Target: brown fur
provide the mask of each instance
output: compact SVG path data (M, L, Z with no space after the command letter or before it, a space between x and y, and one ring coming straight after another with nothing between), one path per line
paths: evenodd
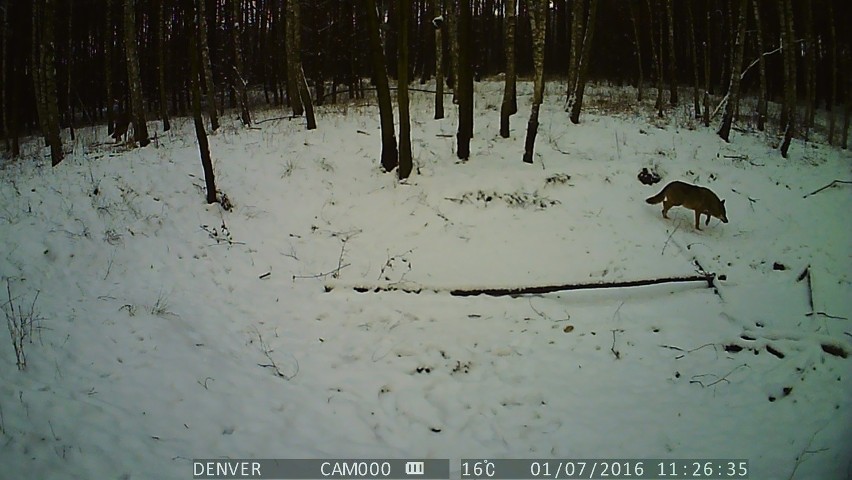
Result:
M666 185L660 193L647 199L646 203L653 204L663 202L662 216L668 218L667 211L674 206L681 206L694 210L695 214L695 228L700 230L700 217L702 213L707 216L705 225L709 224L711 216L718 218L724 223L728 223L724 200L720 200L716 194L707 188L678 181L674 181Z

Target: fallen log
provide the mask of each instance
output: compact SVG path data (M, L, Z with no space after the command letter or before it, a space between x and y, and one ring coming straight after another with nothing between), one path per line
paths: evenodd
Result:
M461 297L482 295L495 296L511 296L534 295L564 291L621 288L635 287L671 283L706 282L708 288L713 288L713 281L717 275L710 273L698 275L608 282L595 282L551 285L484 288L448 288L428 287L413 284L363 285L346 286L331 284L325 284L325 292L329 292L336 288L350 288L360 293L374 292L373 293L387 292L420 293L426 291L438 293L448 293L453 296Z

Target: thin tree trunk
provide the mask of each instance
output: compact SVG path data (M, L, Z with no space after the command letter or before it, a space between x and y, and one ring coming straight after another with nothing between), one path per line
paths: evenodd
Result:
M745 37L747 17L748 0L739 0L738 25L736 36L734 40L733 57L730 71L731 71L725 111L720 129L717 133L724 140L728 142L734 114L738 106L741 77L742 64L744 52Z
M806 0L800 4L803 4L805 14L803 19L804 27L805 42L804 55L804 79L806 107L803 122L802 122L804 138L808 140L810 130L814 124L816 98L816 63L817 45L814 38L813 29L813 4L812 0Z
M590 56L591 47L593 40L595 30L596 14L598 0L589 0L588 14L583 41L583 46L580 61L577 70L577 81L574 89L573 100L570 106L571 108L570 119L572 123L578 124L582 106Z
M669 65L670 95L670 105L675 107L678 103L678 97L677 88L675 39L674 32L674 0L666 0L668 28Z
M785 71L785 106L782 112L782 125L784 129L784 137L780 149L782 156L787 159L789 147L795 131L796 103L797 98L796 87L796 61L794 49L794 34L792 0L779 0L779 8L781 24L781 40L785 53L784 57Z
M166 63L165 58L166 45L165 44L165 15L164 6L165 0L157 0L157 23L158 66L157 68L159 92L159 106L160 116L163 123L163 131L170 131L170 121L168 112L167 95L165 76Z
M232 22L231 29L234 52L234 85L237 90L236 93L239 99L241 115L241 120L244 126L250 126L252 122L248 105L247 86L247 74L244 66L240 34L242 30L242 16L240 6L240 0L231 0L231 6ZM298 5L298 0L291 0L291 4Z
M706 14L706 26L705 39L703 51L704 67L704 87L705 93L709 93L712 94L711 71L711 59L710 59L712 31L712 8L708 8Z
M398 179L403 180L408 178L412 170L412 157L410 135L409 94L408 90L409 64L409 19L411 15L411 0L400 0L398 19L399 25L398 32L398 79L397 98L400 114L399 158Z
M546 20L547 0L530 0L532 4L529 9L533 44L534 70L534 85L533 102L527 128L523 161L527 163L533 163L535 140L537 134L540 105L543 101L544 87L544 51L546 31ZM594 8L593 5L590 9L590 15ZM597 0L592 0L593 4Z
M642 56L641 55L641 38L636 15L636 8L634 4L634 0L628 0L629 9L634 32L634 41L638 67L637 94L637 101L642 103L643 97L643 86L644 80Z
M2 51L0 51L0 111L2 111L2 119L5 149L9 152L11 151L9 120L9 106L7 102L7 91L8 85L7 81L8 51L9 28L8 21L8 13L10 6L10 0L6 0L0 10L0 42L2 42Z
M393 109L389 86L384 52L382 46L378 13L375 0L363 0L366 10L368 34L370 45L373 70L373 77L375 82L379 107L382 141L381 164L385 172L389 172L398 166L398 151L394 126Z
M443 102L444 82L445 75L443 61L443 39L442 34L443 24L435 27L435 66L436 76L435 112L434 119L444 119L444 106ZM433 6L433 18L437 18L442 17L443 8L442 7L442 0L432 0Z
M107 126L108 135L112 135L114 131L114 115L115 101L112 83L112 68L113 54L112 50L115 39L114 25L112 19L112 0L106 0L105 13L106 20L105 23L104 48L104 81L105 85Z
M585 0L574 0L572 4L572 14L571 43L569 52L568 79L566 91L566 106L571 104L571 97L576 91L576 85L584 35L584 20L586 16L585 11Z
M124 7L124 14L125 48L129 91L130 89L132 120L133 118L134 140L142 147L147 146L150 142L146 123L139 60L136 48L137 44L136 33L135 8L135 0L125 0Z
M459 83L460 67L459 32L459 5L457 1L451 0L450 7L447 11L450 34L450 42L451 72L448 84L453 90L453 95L452 100L454 104L459 104L459 91L458 87Z
M299 93L297 69L298 62L296 53L299 49L299 45L297 45L297 31L299 27L295 25L293 9L299 6L293 5L300 0L287 0L287 10L285 26L286 32L286 42L285 42L287 61L287 73L288 97L292 111L294 116L301 116L304 112Z
M57 80L56 80L55 29L56 4L54 0L44 0L42 13L43 17L42 25L41 66L43 81L43 92L45 96L46 133L51 152L51 159L53 167L63 160L63 155L60 127Z
M211 204L217 202L217 195L215 183L215 176L211 159L208 141L202 114L201 100L199 56L198 47L200 32L195 31L199 27L193 22L190 26L190 61L191 65L190 78L192 109L195 129L206 185L206 203ZM199 17L203 12L196 12Z
M211 127L211 131L215 132L219 127L219 122L215 99L215 86L213 78L211 59L207 35L208 30L205 7L206 0L196 0L198 15L198 44L200 48L202 70L206 94L208 115L210 116Z
M695 18L692 9L692 2L686 2L687 12L690 31L690 49L692 60L694 84L693 93L693 98L694 118L699 119L701 115L699 69L698 65L699 61L697 54L695 30Z
M832 2L828 2L828 16L829 32L831 44L831 91L829 100L826 102L829 116L829 120L828 141L829 145L833 145L835 132L836 122L835 105L837 102L837 81L838 75L837 40L834 14Z
M653 62L655 67L657 95L655 103L655 108L658 113L658 117L663 118L663 87L662 66L661 49L662 37L656 39L656 30L662 31L661 20L659 19L655 22L654 18L656 17L654 7L656 4L656 0L647 0L647 4L650 16L650 32L652 56ZM659 28L657 28L656 24L659 24Z
M42 13L44 6L43 4L44 0L33 0L32 5L31 54L30 62L31 68L31 75L33 83L33 91L39 128L45 145L49 145L47 138L48 127L47 118L46 95L44 87L42 56L42 36L43 24Z
M515 16L516 4L516 0L506 0L505 29L505 47L506 63L504 92L501 107L500 137L504 138L508 138L510 134L510 116L517 112L516 75L515 46L516 14Z
M470 142L473 135L473 95L472 56L472 33L470 0L459 0L458 31L458 55L459 67L457 79L457 86L459 101L459 123L457 137L457 158L467 160L470 155Z
M69 134L72 143L76 138L74 123L74 110L72 106L72 92L73 78L72 73L74 60L76 57L77 52L74 51L74 43L69 41L68 44L68 57L66 60L66 92L65 114L68 122ZM68 6L67 30L69 39L73 34L73 0L68 0Z
M758 1L753 1L753 12L756 26L757 44L759 57L758 61L759 63L760 87L757 109L757 129L764 132L767 115L768 102L767 89L766 65L764 58L764 46L762 34L762 28L760 16L760 7Z

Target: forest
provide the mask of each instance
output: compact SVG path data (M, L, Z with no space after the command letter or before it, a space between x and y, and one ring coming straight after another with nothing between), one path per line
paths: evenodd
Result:
M73 136L75 127L107 123L111 135L116 122L122 132L132 122L135 143L144 146L150 140L146 121L159 120L157 131L168 131L170 117L190 114L193 85L199 85L199 102L214 132L225 109L237 109L244 125L251 126L251 109L275 107L306 116L308 128L316 127L312 106L363 98L377 89L386 134L382 163L388 171L397 165L396 155L410 156L405 146L395 153L388 76L400 86L397 102L408 85L436 79L436 118L443 117L443 96L450 93L460 109L459 158L464 158L473 129L467 92L470 81L498 77L506 83L501 134L507 136L508 117L517 110L515 79L567 78L564 101L574 123L578 122L585 84L590 81L637 86L637 100L652 95L659 116L682 103L708 126L712 120L726 140L734 118L749 117L760 131L767 123L785 134L781 149L785 156L791 138L809 138L816 110L824 108L828 115L827 143L847 145L852 76L849 36L844 30L851 20L844 2L828 0L396 0L4 0L0 9L3 34L0 52L0 117L6 154L18 156L20 137L41 133L50 147L54 165L63 158L62 130ZM737 100L744 95L757 96L756 111L741 111ZM769 115L768 101L780 104L777 115ZM406 124L407 107L399 104L401 125ZM685 99L677 87L690 89Z

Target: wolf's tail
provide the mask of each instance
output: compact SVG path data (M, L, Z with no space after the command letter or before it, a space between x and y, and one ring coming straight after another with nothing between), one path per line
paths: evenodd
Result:
M647 204L655 204L659 203L663 201L665 197L665 193L666 189L664 188L661 192L656 195L653 196L646 199Z

